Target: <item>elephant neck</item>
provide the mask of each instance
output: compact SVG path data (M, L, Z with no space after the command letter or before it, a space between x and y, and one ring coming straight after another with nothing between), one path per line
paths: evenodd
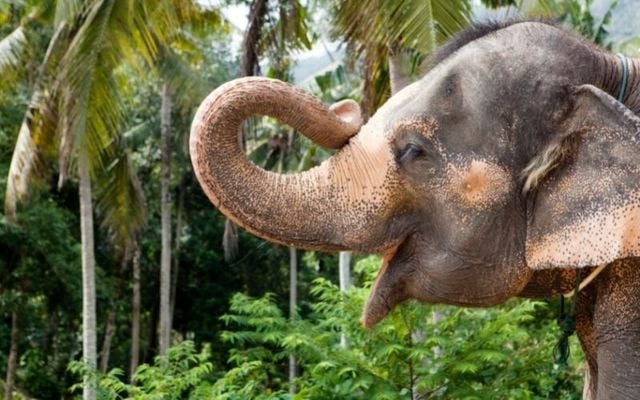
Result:
M600 59L600 65L597 82L595 84L615 98L619 99L621 92L625 92L621 101L631 110L640 116L640 59L627 57L628 73L626 80L626 87L623 88L624 78L624 68L622 59L614 54L606 53Z

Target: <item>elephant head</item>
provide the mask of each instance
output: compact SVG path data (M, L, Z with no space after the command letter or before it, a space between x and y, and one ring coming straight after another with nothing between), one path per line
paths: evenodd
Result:
M190 147L194 170L208 197L224 214L248 230L268 240L301 248L335 251L344 249L381 253L384 261L365 309L363 324L369 327L383 318L395 305L407 299L473 306L492 306L520 293L535 269L589 266L640 254L640 213L640 157L639 118L611 96L620 88L621 60L552 25L536 22L522 22L473 28L444 47L434 58L433 66L424 77L396 94L361 128L358 108L349 102L329 110L303 92L280 82L263 78L246 78L227 83L210 94L198 110L192 126ZM279 118L324 147L340 148L333 157L311 170L296 174L277 174L260 169L247 160L236 135L243 120L258 113ZM626 99L640 103L640 96L628 90ZM631 71L640 70L634 60Z

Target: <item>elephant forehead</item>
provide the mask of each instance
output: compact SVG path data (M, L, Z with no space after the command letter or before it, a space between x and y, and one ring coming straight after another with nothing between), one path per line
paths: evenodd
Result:
M388 138L394 134L394 128L403 121L416 118L418 116L424 115L428 112L430 101L439 83L439 79L425 80L424 78L407 86L388 100L369 120L359 135L368 137L378 135L386 136ZM447 76L443 72L442 76Z

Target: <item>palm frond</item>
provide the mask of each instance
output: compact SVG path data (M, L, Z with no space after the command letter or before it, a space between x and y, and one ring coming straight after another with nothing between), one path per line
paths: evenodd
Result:
M212 30L224 29L228 29L229 26L218 9L214 7L204 8L196 2L188 0L173 0L172 5L179 24L183 29L187 29L197 36L202 38L208 36Z
M27 39L23 27L19 26L8 35L0 40L0 75L3 76L3 82L7 82L12 79L7 79L7 76L15 76L21 62L22 56L27 45Z
M230 32L231 26L222 16L219 10L215 9L204 10L200 9L193 17L193 19L182 22L182 26L186 26L193 34L200 38L206 38L213 31L219 31Z
M419 51L428 52L434 48L436 39L442 40L466 26L469 20L470 9L466 1L432 0L401 0L392 2L381 0L370 1L365 3L353 2L345 0L337 0L334 4L334 12L336 23L334 33L340 36L344 36L349 42L356 41L365 45L397 43L404 48L412 48ZM434 27L436 32L440 32L439 37L434 37Z
M15 219L16 213L17 203L24 200L28 192L28 183L37 158L37 149L34 142L31 129L32 123L32 110L29 109L25 114L18 136L12 157L8 174L4 210L6 216L11 220ZM37 92L34 96L38 96Z
M466 1L432 1L433 15L437 35L436 38L438 44L440 44L447 40L468 25L470 21L470 15L471 9L469 5Z
M118 148L111 152L119 155L99 176L96 194L97 201L96 206L98 214L101 218L101 224L109 233L109 237L113 244L120 248L124 248L133 241L140 230L145 226L147 218L147 210L145 197L138 177L131 163L129 153L117 143Z
M39 159L41 151L50 146L55 137L57 116L56 97L55 86L45 91L45 86L49 79L50 75L54 73L60 48L64 46L66 26L62 23L52 35L34 83L31 96L25 112L13 153L8 174L4 208L8 218L15 219L17 204L28 196L29 182L34 172L38 172Z
M202 74L197 73L185 60L169 47L162 46L157 67L162 80L168 82L172 92L175 97L176 103L181 109L186 110L196 105L195 102L199 102L209 91L208 82L203 78Z
M82 148L88 151L92 176L106 167L105 160L113 159L111 144L118 133L123 117L123 109L118 90L118 82L113 73L122 60L121 44L113 40L115 35L112 31L119 16L113 0L104 0L95 2L71 43L63 60L64 69L59 81L64 97L62 101L64 120L67 124L61 129L69 135L69 142L74 144L67 148ZM61 154L62 161L69 154Z
M334 16L333 35L346 41L354 59L363 58L364 78L363 106L366 115L371 115L388 97L390 93L388 63L390 45L414 55L419 60L434 49L438 44L468 25L470 10L467 0L401 0L395 1L375 0L364 2L355 2L347 0L333 0L332 5L332 12ZM415 65L414 71L419 73L419 66Z
M33 93L23 119L13 152L8 174L4 208L6 216L11 220L15 220L17 204L25 200L28 196L31 179L41 173L41 154L45 150L54 146L54 142L56 127L55 123L57 119L55 115L49 113L56 113L51 104L56 102L50 94L37 91Z
M265 30L260 41L261 53L266 54L271 49L274 57L278 57L296 50L310 49L312 45L307 23L308 17L305 6L303 7L298 0L287 2L278 2L277 18L269 13L266 16Z
M184 27L189 25L205 27L211 24L216 24L221 22L221 16L213 10L208 12L201 8L194 2L186 0L154 0L156 1L135 2L139 4L133 9L133 14L135 19L137 28L144 33L144 38L149 48L156 50L159 43L171 43L172 37Z
M177 104L183 110L189 109L209 91L208 84L201 74L197 73L191 65L193 61L202 61L201 44L197 42L197 37L205 32L211 33L211 29L220 30L228 29L226 24L216 9L204 10L191 1L172 0L172 12L159 19L164 14L154 11L155 18L150 20L150 29L153 33L158 54L155 66L162 80L168 82ZM170 35L163 39L158 33L159 27L166 27L168 19L178 25L171 27Z
M77 18L81 11L85 2L81 0L58 0L55 2L54 21L54 26L58 26L63 23L72 23L73 19Z
M64 117L74 148L88 151L91 176L96 183L96 205L101 218L101 224L110 232L111 240L118 245L123 245L132 240L146 220L145 202L138 179L133 170L120 133L124 118L124 106L122 99L123 75L118 72L124 61L142 71L146 65L154 65L159 54L158 44L162 43L150 21L146 2L129 2L123 5L113 0L96 0L88 11L64 58L64 70L60 80L63 96ZM169 26L173 17L170 10L162 10L164 2L156 2L160 6L152 11L160 26Z

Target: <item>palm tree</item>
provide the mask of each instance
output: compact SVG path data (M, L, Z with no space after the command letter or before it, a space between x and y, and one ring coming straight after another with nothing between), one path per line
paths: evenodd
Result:
M43 143L51 144L56 137L59 144L60 184L64 182L74 154L80 194L83 286L83 359L90 371L96 369L95 257L94 253L93 200L92 181L109 181L109 177L126 177L111 167L116 159L121 166L127 164L127 158L115 152L123 115L118 69L125 61L142 72L144 65L152 65L157 55L157 43L165 42L167 30L178 25L175 4L180 2L164 1L126 2L114 0L94 0L82 3L63 1L56 3L54 17L47 21L53 32L32 90L32 101L26 113L14 152L7 182L5 208L10 216L15 210L16 201L26 196L29 180ZM106 224L120 222L124 225L113 227L113 231L124 236L121 241L127 242L134 236L143 219L139 204L127 204L123 207L123 201L136 200L138 195L133 184L123 182L110 188L109 193L121 192L105 199L101 213ZM95 399L95 386L85 378L83 398ZM109 204L108 199L118 199L117 204ZM40 7L52 7L52 2L47 2Z
M166 82L162 84L161 117L161 239L160 306L159 355L165 355L170 345L171 321L170 296L171 280L171 201L169 189L170 181L171 155L170 135L172 100L169 86Z
M194 72L189 63L189 58L198 57L197 52L198 45L191 39L192 36L201 38L210 31L223 29L225 26L217 10L202 10L191 2L183 1L177 14L180 27L176 27L168 33L166 43L158 43L159 55L157 59L156 68L162 80L161 89L161 241L159 347L159 355L165 355L169 346L172 327L172 290L172 275L177 279L177 273L172 274L171 202L170 188L171 166L171 116L175 101L182 110L191 110L206 93L207 86L202 77ZM192 54L179 53L171 48L173 44L192 49ZM173 258L175 265L179 259Z
M354 59L362 58L364 84L362 105L364 116L370 116L387 100L392 90L397 91L411 81L411 75L420 75L423 60L436 46L467 25L469 20L470 8L467 0L404 0L394 1L376 0L365 2L355 2L347 0L329 0L334 22L332 32L333 36L346 42Z

